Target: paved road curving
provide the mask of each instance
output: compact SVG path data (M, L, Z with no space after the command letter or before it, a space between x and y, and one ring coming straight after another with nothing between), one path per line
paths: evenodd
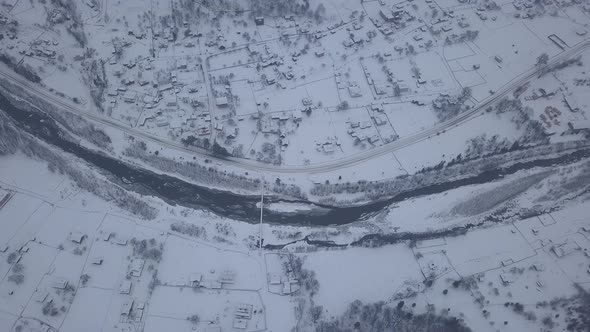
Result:
M129 127L111 118L103 116L94 110L90 112L84 110L78 105L59 97L40 86L25 80L4 66L0 66L0 76L33 93L63 110L77 114L86 118L123 131L130 135L148 140L178 151L195 154L233 166L253 171L268 173L324 173L359 164L369 160L417 143L461 124L473 118L515 89L536 76L538 72L536 66L516 77L493 94L481 101L478 105L454 118L440 123L428 129L397 140L393 142L352 155L312 165L293 166L285 165L277 166L240 158L221 158L211 155L210 151L198 148L186 147L181 143L172 141L141 130ZM550 66L577 55L586 50L590 45L590 40L586 40L572 47L549 60L547 65Z

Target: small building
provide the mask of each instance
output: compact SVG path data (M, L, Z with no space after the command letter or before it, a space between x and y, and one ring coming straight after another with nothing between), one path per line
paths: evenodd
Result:
M499 55L495 55L497 56L494 56L494 58L497 63L501 63L503 62L503 58Z
M500 276L500 278L503 284L505 285L509 285L509 284L514 282L513 276L507 273L501 273Z
M501 262L502 266L508 266L514 263L513 259L509 258L509 259L502 260Z
M265 24L264 21L264 17L260 16L256 17L255 17L254 21L257 26L261 26Z
M113 232L105 232L102 237L103 241L109 241L112 236L113 236Z
M202 273L191 273L189 276L189 286L192 287L199 287L203 277Z
M283 285L282 290L282 294L284 295L288 295L292 293L291 287L291 283L289 282L284 282Z
M178 61L177 66L176 68L179 69L187 69L188 64L187 60L183 59Z

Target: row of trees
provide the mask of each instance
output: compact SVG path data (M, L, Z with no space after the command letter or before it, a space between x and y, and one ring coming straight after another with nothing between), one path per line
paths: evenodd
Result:
M384 301L366 304L356 300L349 305L345 313L339 316L329 320L322 320L316 326L315 332L342 332L365 331L370 332L392 331L407 332L411 331L438 332L467 332L472 330L465 325L463 321L447 314L436 315L433 307L429 307L426 313L415 313L404 304L403 300L394 307L387 305Z
M314 185L310 192L314 196L324 197L336 194L362 194L356 201L362 201L394 196L436 184L444 183L477 175L484 171L509 166L515 163L540 158L539 156L550 156L565 151L586 147L586 142L574 141L525 148L503 154L489 156L472 160L467 160L448 166L435 169L412 175L403 175L383 181L364 181L340 183L323 183Z
M73 163L70 156L66 155L62 152L58 152L49 147L45 144L30 136L21 132L6 115L0 112L0 119L2 120L0 126L0 151L4 154L14 153L20 150L28 156L37 158L48 162L48 169L53 172L68 175L81 189L85 190L113 203L119 207L145 219L154 219L157 215L157 210L144 201L140 199L135 195L117 186L105 179L97 177L88 169L80 167L81 163Z

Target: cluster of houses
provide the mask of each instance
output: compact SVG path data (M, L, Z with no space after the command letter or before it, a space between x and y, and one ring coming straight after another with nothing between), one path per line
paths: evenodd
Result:
M358 142L367 141L372 144L373 144L379 141L379 135L375 134L367 135L364 130L372 127L371 121L362 121L364 122L357 121L354 122L348 122L349 127L347 132L354 140Z
M243 330L247 328L249 322L252 318L253 310L253 305L241 303L236 306L234 310L234 314L233 327L237 329L241 329Z
M288 275L275 274L270 275L268 280L269 286L269 291L276 294L285 295L289 295L299 290L300 288L299 281L294 277L292 273L288 273Z
M406 8L408 3L401 3L391 7L387 6L381 9L379 13L381 18L384 23L383 24L377 20L373 18L373 22L379 29L384 35L391 35L396 31L402 29L407 23L415 20L416 16L412 15Z
M547 106L544 111L544 113L541 113L540 117L541 121L545 124L546 128L551 128L553 124L557 126L561 124L558 118L561 114L561 110L560 112L557 108L551 106Z
M211 275L210 276L206 276L199 272L194 272L189 275L188 282L186 286L194 288L198 288L198 287L217 290L221 289L225 286L235 283L235 271L227 269L224 270L216 276L214 270L209 271Z

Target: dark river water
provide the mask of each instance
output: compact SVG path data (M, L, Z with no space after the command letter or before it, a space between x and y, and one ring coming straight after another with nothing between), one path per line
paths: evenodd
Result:
M66 139L52 118L43 113L18 109L0 94L0 109L10 116L20 128L42 140L78 157L118 178L121 186L149 195L159 197L170 204L205 209L221 216L253 223L259 222L260 210L256 205L260 200L260 196L239 195L230 192L215 190L189 183L173 177L134 166L111 157L103 153L90 150ZM365 220L377 214L390 205L414 197L438 193L462 186L489 182L520 170L535 167L547 167L574 162L590 156L590 149L576 151L556 158L519 163L509 167L490 170L473 177L421 187L411 191L400 193L388 199L352 207L335 207L303 201L293 200L292 202L309 205L313 209L294 212L278 212L264 209L264 223L319 226L332 225L341 225ZM265 196L265 204L285 201L281 197Z

